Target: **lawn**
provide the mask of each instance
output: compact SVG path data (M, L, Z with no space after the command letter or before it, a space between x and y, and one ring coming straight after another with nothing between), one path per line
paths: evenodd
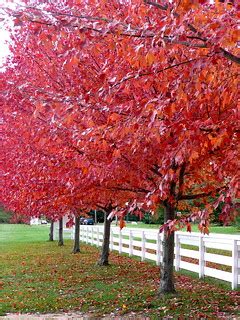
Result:
M210 228L210 233L232 234L236 234L240 235L240 229L239 229L235 226L225 226L211 225ZM146 224L142 222L138 222L137 224L133 223L127 223L126 226L128 228L138 228L155 229L159 229L160 227L160 225L150 224ZM193 223L192 228L192 232L199 232L198 225L194 225ZM186 229L184 229L180 231L186 231Z
M159 282L159 268L152 264L116 254L111 252L110 259L111 265L107 267L100 267L96 265L99 253L97 248L81 244L81 253L76 255L71 254L72 242L66 241L64 247L58 247L56 242L48 242L48 227L44 226L9 225L0 225L0 315L9 312L34 313L39 312L43 313L48 312L75 310L91 313L96 317L101 317L105 314L123 314L132 311L148 316L152 319L168 316L176 319L180 317L184 319L217 319L226 317L237 313L240 295L239 291L231 291L228 286L218 282L210 282L191 277L187 274L176 274L176 285L179 295L160 298L157 294Z

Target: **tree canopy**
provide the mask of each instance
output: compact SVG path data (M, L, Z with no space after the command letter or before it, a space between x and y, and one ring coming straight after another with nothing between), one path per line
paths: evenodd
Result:
M161 204L165 209L165 224L162 228L166 234L187 225L190 231L190 221L199 220L200 231L208 232L209 218L214 208L224 201L220 218L227 223L234 217L238 186L238 151L237 146L239 127L237 120L237 70L239 62L237 43L237 6L233 3L200 1L196 3L188 0L176 1L124 1L70 0L53 2L25 0L23 4L10 8L6 5L1 8L2 22L12 20L14 25L10 27L12 40L10 49L12 53L2 74L1 94L4 152L4 189L1 194L1 200L8 208L23 211L28 215L42 213L60 217L66 210L89 209L110 204L118 209L114 213L122 216L129 210L135 212L142 208L154 210ZM208 200L209 195L218 199L210 204ZM191 211L187 213L191 199Z

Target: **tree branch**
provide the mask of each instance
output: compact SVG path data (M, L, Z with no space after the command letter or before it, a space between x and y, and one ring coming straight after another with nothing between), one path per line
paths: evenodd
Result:
M34 63L36 63L40 70L41 70L55 83L63 89L64 88L63 84L53 78L49 72L43 68L39 62L31 55L26 51L26 53Z
M125 77L121 80L112 86L112 88L113 88L119 85L124 82L134 78L136 78L136 79L141 77L151 75L155 75L170 69L186 64L190 63L197 60L196 58L194 59L192 59L181 62L164 68L154 72L145 72L137 74L130 75L126 77Z
M155 164L154 164L152 168L149 170L158 176L160 177L164 176L159 172L159 166Z
M224 57L238 64L240 64L240 58L236 56L224 49L220 47L220 51L222 52ZM156 7L162 10L166 11L168 9L168 5L166 5L164 6L151 1L145 0L144 1L145 3ZM195 33L200 37L202 41L207 42L208 39L207 38L203 38L201 37L201 33L191 24L188 23L187 25L190 30L194 33ZM173 16L178 17L179 17L179 14L177 12L173 12ZM184 42L183 45L185 45Z
M212 195L224 189L225 188L227 187L225 185L224 187L218 188L214 190L207 192L200 193L198 194L194 194L182 195L176 199L179 200L191 200L207 197Z
M76 147L75 146L71 146L71 148L75 150L76 152L77 150L77 153L81 154L79 155L84 155L84 152L80 150Z
M151 1L145 0L144 1L144 3L147 4L154 6L162 10L166 11L168 9L168 5L167 4L165 5L161 5L157 3Z
M146 194L152 191L142 188L136 188L120 187L104 187L105 189L118 191L134 192L137 193L144 193Z
M73 17L77 19L84 19L88 21L101 21L107 23L113 23L114 21L106 18L100 17L96 17L81 15L77 15L68 13L64 13L51 11L46 11L56 17L57 16L64 16ZM167 36L164 36L164 40L167 42L184 45L184 46L193 47L205 48L208 46L205 44L192 44L186 41L182 41L174 40ZM240 65L240 58L236 56L221 47L220 50L223 54L224 57ZM191 24L188 23L187 26L192 32L197 34L196 38L204 42L207 42L207 39L201 37L201 33ZM150 37L151 38L155 36L155 34L145 35L141 34L127 33L123 32L119 35L133 37L146 38ZM169 7L168 5L161 5L152 1L144 0L144 3L150 5L154 6L162 10L166 11ZM102 30L96 28L90 27L84 27L81 29L91 30L102 34ZM40 21L36 21L29 19L31 21L37 23L49 25L54 25L53 23L45 21L45 22ZM177 12L173 12L173 16L178 17L180 16ZM80 27L77 25L73 25L70 27ZM123 23L119 23L125 27L127 26ZM109 31L110 32L105 32L106 34L113 33ZM33 8L36 10L42 11L37 8ZM24 7L27 8L34 9L31 7ZM140 30L132 30L136 32ZM190 39L191 37L186 36Z
M240 64L240 57L238 57L229 52L222 48L220 48L220 51L223 53L224 57L225 57L230 60L238 64Z
M179 185L177 198L180 199L183 193L184 178L186 167L186 163L184 162L181 167L180 169L179 176Z
M174 44L178 44L183 45L188 47L199 48L207 48L207 44L195 43L191 43L187 41L182 41L175 39L174 39L170 36L163 36L163 40L168 43ZM117 35L122 36L137 38L153 38L157 35L155 33L145 34L140 30L134 29L133 29L128 32L121 32ZM113 34L113 32L111 31L103 31L94 27L88 26L83 26L85 27L81 27L81 31L86 30L88 30L96 32L100 34ZM56 24L52 23L35 20L30 19L29 21L33 23L36 23L49 26L53 26ZM196 37L192 36L186 36L187 39L194 39L202 41L206 41L205 40L197 36ZM64 27L79 28L79 25L75 24L73 25L66 26Z
M111 206L113 205L110 203L104 206L99 204L96 204L96 206L102 210L107 213L109 213L113 210L117 208L116 204L115 206Z

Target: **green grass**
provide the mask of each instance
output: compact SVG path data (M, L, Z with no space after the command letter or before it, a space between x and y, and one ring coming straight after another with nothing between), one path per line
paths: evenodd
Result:
M17 225L13 224L0 224L0 247L2 243L3 247L3 248L7 249L8 248L3 245L14 243L16 246L17 242L18 244L23 243L32 243L36 242L39 243L39 241L46 241L48 240L49 228L45 225L38 225L40 226L35 225L29 226L30 225L21 224Z
M235 226L218 226L212 225L210 228L210 233L232 234L236 234L240 235L240 230ZM126 226L128 228L138 228L155 229L159 229L160 225L148 224L146 224L142 222L139 222L136 224L127 223ZM198 226L193 224L192 227L192 232L199 232ZM180 231L186 231L186 229L184 229Z
M91 312L94 317L100 318L105 314L113 313L119 315L133 311L154 319L160 319L166 316L176 319L180 316L185 319L197 319L201 318L218 319L222 313L228 315L237 313L239 292L229 290L217 284L201 281L186 274L176 273L176 285L178 292L177 296L159 297L157 293L159 282L159 268L151 263L144 262L111 252L110 259L111 264L108 268L95 265L99 255L99 249L81 244L81 253L76 255L71 254L72 241L66 241L64 247L58 247L56 242L48 242L48 226L0 225L0 314L2 315L8 312L34 313L39 312L43 313L60 311L77 310L84 312Z

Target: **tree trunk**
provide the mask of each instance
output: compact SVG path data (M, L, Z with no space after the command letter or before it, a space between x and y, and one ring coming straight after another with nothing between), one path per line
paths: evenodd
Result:
M165 231L164 233L163 248L163 261L161 265L160 284L160 294L175 293L174 278L173 274L174 264L174 232L169 235L167 235ZM168 202L167 201L164 205L164 222L167 222L169 220L173 220L175 217L175 209L173 205L172 205Z
M53 241L54 239L53 235L54 231L54 223L51 219L50 229L49 236L49 241Z
M109 212L105 211L104 216L104 232L103 243L101 251L100 258L98 262L98 265L103 266L105 266L109 265L108 256L109 258L109 251L110 233L112 219L107 219Z
M72 253L74 253L75 254L80 252L80 216L75 216L75 230L74 241L74 245Z
M62 246L64 245L63 238L63 218L60 218L59 221L59 237L58 246Z
M97 220L97 210L94 211L95 215L95 223L96 225L98 221Z

